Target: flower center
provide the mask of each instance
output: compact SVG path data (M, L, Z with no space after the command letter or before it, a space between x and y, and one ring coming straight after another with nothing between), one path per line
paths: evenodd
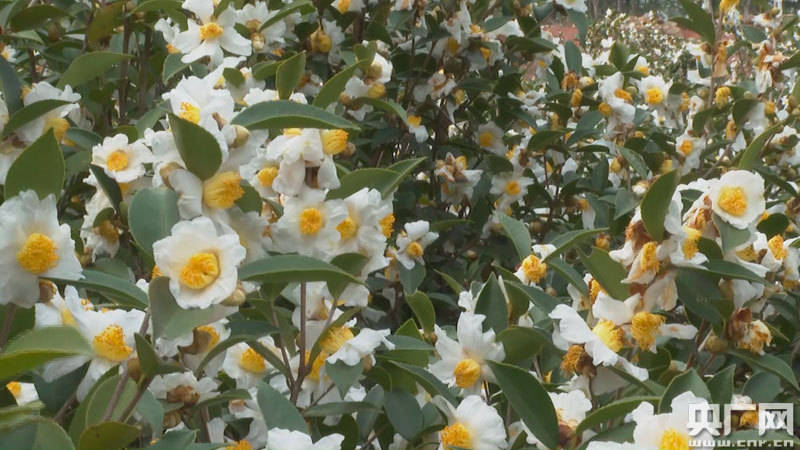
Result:
M454 424L447 426L441 430L440 437L442 446L446 449L450 447L458 447L464 449L470 449L472 445L470 433L464 425L460 423L454 423Z
M701 232L700 231L690 227L685 227L686 237L682 245L682 251L684 255L687 259L691 259L699 250L698 246L698 242L701 236Z
M19 397L21 393L22 387L20 383L15 381L12 381L6 384L6 388L15 398Z
M239 363L240 367L248 372L255 374L263 373L266 369L266 360L252 348L248 347L245 351L242 352Z
M653 87L646 90L646 101L648 104L655 105L659 104L664 100L664 95L661 89L657 87Z
M413 257L419 257L423 256L424 252L424 250L418 242L414 241L410 243L409 243L406 250L409 255Z
M487 147L491 146L494 142L494 135L490 132L488 131L479 134L479 142L482 147Z
M688 437L673 428L668 428L662 435L659 445L659 450L689 450Z
M618 328L617 328L613 322L609 320L601 320L591 331L610 349L615 352L618 352L623 346L624 331Z
M202 289L213 283L218 278L220 271L217 257L214 253L201 252L191 256L180 272L180 280L186 286L192 289Z
M540 260L536 255L531 254L522 261L522 269L526 277L534 283L538 283L543 278L546 273L547 265Z
M383 235L387 238L391 236L395 219L394 215L391 213L389 213L380 220L379 223Z
M684 139L681 143L679 147L679 149L683 155L687 156L692 153L693 149L694 151L694 146L693 142L689 139Z
M742 216L745 212L747 208L747 200L744 191L741 187L726 186L721 189L717 200L719 205L722 210L734 216Z
M310 371L306 377L314 381L320 381L320 369L324 364L328 354L324 352L320 352L310 366L311 366ZM306 350L306 362L310 357L310 352Z
M223 29L217 23L213 22L209 22L201 26L200 31L200 35L202 40L208 40L217 38L223 34Z
M324 153L328 155L335 155L340 153L345 150L347 146L348 134L346 131L337 129L338 130L327 130L322 132L321 135Z
M480 378L481 372L481 367L474 359L468 358L460 361L455 367L454 372L456 385L462 388L468 388L474 385L476 381Z
M269 166L262 169L257 173L257 177L262 187L271 187L274 181L278 174L278 167L273 166Z
M28 237L19 251L16 256L19 265L24 269L36 275L41 274L56 266L59 258L56 252L57 247L49 237L39 233L31 233Z
M623 89L618 89L614 91L614 96L628 102L632 101L632 95L628 92Z
M106 359L116 362L123 362L132 352L132 348L125 344L123 329L118 325L110 325L104 329L101 333L95 336L93 340L93 349L96 354Z
M343 241L351 238L357 234L358 226L354 220L349 216L343 220L336 228L340 235Z
M200 109L196 106L190 103L186 102L181 102L180 107L181 113L180 111L179 117L190 122L197 124L200 120Z
M581 372L586 363L591 363L591 360L582 345L571 345L562 359L561 368L564 373L568 375Z
M665 317L663 316L646 312L640 312L635 314L632 320L631 333L639 348L643 349L647 349L651 348L660 327L665 321Z
M646 272L648 271L657 272L659 268L659 262L657 258L657 244L652 241L643 245L641 252L640 266L641 270Z
M514 196L519 194L521 190L519 183L515 180L512 180L507 183L505 187L505 192L510 196Z
M784 247L784 242L783 238L779 235L774 235L768 242L768 247L775 259L779 260L783 260L787 256L788 252Z
M43 129L43 133L51 129L53 130L55 138L59 143L63 140L67 132L70 127L69 123L66 119L59 117L54 117L47 119Z
M241 177L237 172L229 171L218 173L206 181L203 186L203 199L205 204L211 208L220 209L226 209L232 207L236 201L244 195L244 190L240 185Z
M611 106L607 103L603 102L599 104L598 109L604 117L608 117L612 115L613 110Z
M593 305L596 300L600 292L606 292L604 288L600 284L598 281L592 278L589 283L589 287L590 299Z
M118 242L119 238L119 233L117 229L110 220L105 220L94 230L107 241L114 243Z
M212 348L219 342L220 338L219 334L213 326L209 325L203 325L195 328L195 332L203 334L209 337L207 339L207 344L204 349L198 353L203 353L207 350Z
M410 125L414 127L419 127L421 123L421 116L413 115L409 115L408 117L407 115L407 120Z
M106 161L108 169L114 172L117 172L123 170L128 167L129 163L129 159L127 154L124 150L119 149L115 150L108 156Z
M345 343L354 337L352 332L348 326L341 326L339 327L334 327L329 330L327 334L320 343L320 346L323 351L329 354L333 354Z
M230 445L225 447L225 450L252 450L252 446L248 441L243 439L243 440L236 441L234 445Z
M312 208L307 208L302 211L299 217L299 229L302 234L307 235L316 235L321 230L324 225L324 217L322 213L319 209L311 207Z

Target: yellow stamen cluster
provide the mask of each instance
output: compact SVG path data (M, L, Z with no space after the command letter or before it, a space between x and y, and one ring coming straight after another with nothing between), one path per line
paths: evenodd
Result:
M325 222L323 213L319 209L312 207L303 210L299 216L298 225L300 233L304 235L316 235L323 227Z
M658 450L690 450L689 442L688 436L678 431L673 428L669 428L663 433L659 443Z
M615 352L617 352L624 346L624 331L616 326L611 320L601 320L591 331L610 349Z
M657 272L659 269L659 262L657 256L657 244L652 241L643 245L641 251L640 266L641 270L646 272L648 271Z
M536 255L532 254L523 260L521 267L526 277L534 283L538 283L545 275L547 270L547 264L543 263Z
M40 233L32 233L27 238L21 248L16 255L17 263L24 269L36 275L40 275L56 266L59 258L56 252L57 248L52 239L45 235Z
M454 373L456 385L462 388L468 388L473 386L480 377L481 373L481 367L479 363L473 359L467 358L460 361L459 362L454 369Z
M239 366L246 371L255 374L262 374L266 369L266 361L261 355L249 346L247 349L243 351L240 357Z
M191 256L183 267L180 272L180 281L186 286L192 289L203 289L212 284L218 277L220 273L219 263L216 254L205 252L201 252Z
M198 107L190 103L186 102L181 102L180 106L180 110L179 117L190 122L197 124L200 120L200 111Z
M321 135L323 147L323 151L328 155L335 155L344 151L347 147L348 133L343 130L338 129L336 130L327 130L322 132Z
M112 152L106 159L106 163L109 170L113 172L117 172L123 170L128 167L129 163L128 153L121 149L117 149Z
M351 238L356 235L358 230L358 226L356 222L349 216L343 220L336 228L340 235L343 241Z
M472 447L472 441L471 434L463 424L459 423L455 423L447 426L440 431L440 439L443 448L457 447L459 448L468 449Z
M777 260L783 260L788 255L788 251L784 246L784 242L783 238L779 235L774 235L768 242L768 247L773 256Z
M232 207L244 194L244 190L240 184L242 179L238 172L230 171L218 173L204 182L203 187L203 201L208 207L218 209L226 209Z
M126 345L125 342L123 329L118 325L110 325L93 338L93 351L99 356L114 362L123 362L132 352L132 348Z
M727 213L738 217L743 215L747 208L747 199L743 189L737 186L725 186L721 188L717 201L721 209Z
M208 40L215 39L219 37L223 34L223 29L216 22L210 22L205 24L200 27L200 36L202 40Z
M646 90L645 96L645 100L647 104L653 105L657 105L662 103L664 99L664 93L660 88L656 87L652 87Z
M325 352L329 354L334 354L341 346L354 337L354 335L348 326L341 326L339 327L332 327L320 342L320 348Z
M665 321L665 317L663 316L646 312L640 312L635 314L632 320L631 330L631 334L640 349L647 349L651 348L658 333L659 328Z

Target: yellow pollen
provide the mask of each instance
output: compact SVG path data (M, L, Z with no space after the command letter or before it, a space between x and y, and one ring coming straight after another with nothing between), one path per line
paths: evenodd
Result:
M218 260L216 255L212 253L201 252L191 256L180 272L180 281L186 286L192 289L203 289L212 284L218 277L220 273Z
M95 336L93 340L93 350L99 356L114 362L123 362L132 352L132 348L125 344L123 329L118 325L110 325L104 329L101 333Z
M726 125L726 139L731 140L736 136L738 130L737 129L736 124L734 120L730 120Z
M519 183L515 180L511 180L506 184L505 188L505 192L510 196L514 196L519 194L521 190Z
M581 90L582 89L575 89L571 97L570 103L573 108L575 108L579 107L581 103L583 98L583 94Z
M393 227L395 220L393 213L390 213L383 217L379 222L381 229L382 233L386 238L390 237L393 231Z
M547 264L543 263L536 255L531 254L523 260L521 267L526 277L534 283L537 283L545 276L547 268Z
M166 49L169 55L170 54L175 54L180 53L180 50L179 50L171 44L167 43L166 45Z
M590 299L593 305L596 300L600 292L606 292L604 288L600 284L598 281L592 278L589 283L589 287Z
M758 422L758 411L744 411L740 417L739 422L739 427L753 427L757 426Z
M160 268L156 265L155 264L151 272L151 280L160 276L164 276L164 275Z
M614 158L609 166L609 170L613 173L617 173L621 171L622 169L621 163L620 163L619 159L615 158Z
M358 230L358 226L356 222L349 216L343 220L336 228L340 235L343 241L351 238L356 235Z
M10 382L6 384L6 389L16 398L20 396L22 389L21 383L14 381Z
M637 70L637 71L646 76L649 75L649 67L645 66L641 66L635 69Z
M489 60L490 56L491 58L492 53L491 49L485 47L481 47L480 50L480 52L482 56L485 60Z
M252 450L252 445L246 440L239 440L233 445L229 445L225 447L225 450Z
M736 7L738 5L739 1L740 0L722 0L720 4L720 9L723 16L727 14L731 9Z
M73 315L71 314L70 310L66 307L62 307L60 310L60 314L62 322L65 325L72 326L76 326L76 322Z
M320 342L320 348L325 352L329 354L334 354L341 346L354 337L352 332L348 326L341 326L339 327L333 327L329 329L328 333L324 336Z
M727 213L737 217L742 216L745 212L747 208L747 199L743 189L740 187L724 186L720 191L717 201L721 209Z
M16 255L17 261L22 268L36 275L40 275L56 266L59 258L56 252L57 247L53 241L49 237L39 233L32 233L28 237L21 248Z
M447 49L453 56L457 53L459 48L459 44L457 40L453 37L449 37L447 41Z
M213 22L209 22L201 26L200 31L200 36L202 40L208 40L217 38L223 34L223 29L217 23Z
M652 241L643 245L641 252L640 267L642 271L650 271L657 272L659 268L659 262L657 256L657 244Z
M421 116L412 115L408 115L410 116L407 116L407 120L408 124L414 127L419 127L421 123Z
M777 260L782 260L787 257L788 251L784 247L784 242L783 238L779 235L774 235L768 242L768 247L773 256Z
M320 381L320 369L324 364L326 359L329 355L324 351L319 353L315 359L311 364L311 367L307 377L308 378L314 381ZM306 361L308 362L310 355L310 351L306 351Z
M263 373L266 369L266 362L264 358L252 348L249 347L243 351L240 357L239 366L246 371L255 374Z
M53 130L55 138L59 143L63 140L67 132L70 127L69 122L65 119L57 116L49 118L46 122L43 129L43 133L51 129Z
M406 250L409 255L413 257L419 257L423 256L424 252L422 245L415 241L410 242L408 245L406 249Z
M200 111L198 107L190 103L186 102L181 102L180 107L180 111L179 117L190 122L197 124L200 120Z
M653 105L657 105L661 103L664 99L664 95L661 89L657 87L648 88L645 95L645 100L647 104Z
M114 225L110 220L104 220L95 230L102 238L109 242L114 243L118 242L119 238L119 233L117 229Z
M649 349L653 344L659 328L665 321L665 317L663 316L646 312L639 312L632 318L631 334L640 349Z
M476 381L480 378L481 372L481 367L474 359L468 358L460 361L456 366L454 370L455 381L457 386L463 388L468 388L474 385Z
M611 320L601 320L591 331L610 349L615 352L617 352L623 347L624 331L616 326Z
M114 151L108 156L106 161L108 169L114 172L117 172L123 170L128 167L129 161L128 154L123 150L119 149Z
M743 260L750 262L756 261L758 254L755 250L752 245L748 245L748 246L740 250L736 251L737 256Z
M269 166L262 169L257 173L257 177L261 186L264 187L271 187L274 181L278 174L278 167L273 166Z
M324 153L328 155L335 155L340 153L347 148L348 132L338 129L336 130L326 130L321 133L322 144Z
M714 103L718 106L725 106L728 102L731 95L732 94L730 88L726 86L722 86L716 90L715 95Z
M487 131L480 133L479 138L479 142L480 146L485 147L491 147L494 142L494 136L491 132Z
M673 428L670 428L663 433L659 443L658 450L691 450L688 441L688 436L679 432Z
M298 224L300 232L305 235L315 235L323 228L325 220L323 214L319 209L312 207L303 210L299 216L299 220Z
M377 99L382 97L386 94L386 90L385 85L381 83L376 82L371 84L367 92L367 97L374 99Z
M685 156L687 156L691 154L692 153L694 149L694 145L691 139L684 139L681 143L679 147L680 152Z
M470 433L464 425L460 423L454 423L454 424L447 426L440 431L440 439L443 448L447 449L451 447L456 447L464 449L471 449L472 445L472 439Z
M567 352L562 359L561 370L568 375L579 372L581 368L581 361L588 356L583 346L573 344L568 348Z
M326 35L322 28L318 28L315 32L311 34L310 39L312 51L317 52L323 53L327 53L331 50L332 46L332 41L330 37Z
M633 101L632 100L632 95L628 92L623 89L618 89L614 91L614 96L618 98L622 99L627 102Z
M612 115L613 111L612 107L607 103L603 102L599 104L598 109L604 117L609 117Z
M242 179L238 172L230 171L218 173L203 183L203 201L208 207L218 209L226 209L232 207L236 201L240 199L244 194L244 189L239 185Z
M685 258L690 259L699 251L698 242L702 234L700 231L690 227L684 227L684 231L686 232L686 237L682 245L682 251Z
M338 5L337 8L339 12L343 14L348 11L350 6L351 2L350 0L340 0Z

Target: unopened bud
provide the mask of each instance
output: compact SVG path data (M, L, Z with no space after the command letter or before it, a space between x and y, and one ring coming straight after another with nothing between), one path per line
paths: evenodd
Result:
M223 305L233 307L239 306L244 303L246 299L246 295L240 283L231 295L222 302Z
M235 148L239 147L245 144L249 138L250 134L248 129L240 125L233 125L236 135L231 147Z
M128 374L132 380L138 382L141 377L141 368L139 359L136 357L132 357L134 358L129 359L127 365L127 370Z

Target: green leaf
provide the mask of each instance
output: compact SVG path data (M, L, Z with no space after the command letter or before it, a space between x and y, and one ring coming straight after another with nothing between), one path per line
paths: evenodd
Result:
M101 294L113 302L126 306L130 306L141 309L147 305L147 295L133 283L128 280L96 270L84 269L82 279L63 279L51 278L52 281L63 283L70 284L76 287L83 287Z
M629 295L628 287L621 282L627 276L627 272L621 264L611 258L606 251L597 247L593 247L591 254L587 256L581 252L580 257L586 268L598 282L609 294L613 298L620 300L626 299Z
M427 333L433 333L435 322L435 310L430 300L426 294L417 290L413 294L406 297L406 301L414 313L423 329Z
M0 355L0 379L6 379L21 373L35 368L51 360L63 357L79 355L92 355L92 349L84 337L74 327L64 326L62 327L45 327L24 332L20 334L9 343Z
M106 173L104 169L99 166L91 164L89 168L91 172L95 177L99 186L102 191L108 198L115 210L119 210L120 205L123 199L121 190L118 183Z
M66 11L51 5L43 4L26 7L14 15L10 19L10 23L13 29L17 31L30 29L38 26L50 20L69 15Z
M184 309L177 304L169 288L169 279L165 277L157 277L149 283L149 296L153 327L153 335L158 338L174 339L191 332L195 327L205 325L216 321L230 314L230 309L221 305L215 305L209 308L201 309L196 308Z
M790 366L783 360L774 355L767 353L763 355L754 355L742 350L734 349L736 350L728 350L730 354L742 360L753 368L760 368L776 375L788 383L795 391L800 392L800 387L794 372Z
M699 34L703 40L712 45L715 45L715 31L713 21L711 15L700 6L692 2L692 0L679 0L689 17L688 19L684 18L675 18L671 19L680 25L693 31Z
M789 219L784 214L778 213L774 213L769 215L766 219L760 221L757 226L758 231L764 233L768 239L785 231L790 224Z
M748 269L736 263L725 260L717 260L711 259L704 264L707 271L721 276L726 278L739 279L765 284L766 282L764 279Z
M218 142L212 134L200 126L169 113L168 118L173 134L176 146L188 170L202 180L212 177L217 171L222 161L222 153Z
M276 74L276 88L279 94L280 100L285 100L289 98L298 84L304 74L306 62L306 56L305 52L301 52L283 61L278 68Z
M148 424L153 433L154 438L161 436L163 430L164 408L159 400L157 400L150 390L144 390L137 404L135 410L142 418L144 423Z
M768 128L754 139L752 141L745 149L742 153L738 165L738 169L751 170L761 161L761 151L768 141L776 134L784 128L784 122L781 122Z
M21 89L21 84L14 67L4 58L0 58L0 89L2 90L3 98L7 105L9 113L13 114L22 108ZM8 127L8 122L5 126Z
M152 11L167 10L179 10L181 7L181 2L173 0L148 0L139 3L129 14L129 16L133 16L139 13Z
M458 405L458 398L451 392L449 388L436 377L424 368L396 361L389 361L390 364L403 370L415 379L417 383L421 386L432 396L440 395L453 405Z
M148 188L139 190L131 200L128 212L128 222L130 231L139 246L152 257L153 253L152 247L153 243L170 235L171 228L179 221L177 202L177 195L173 190L162 188Z
M124 16L122 12L123 6L123 2L113 2L95 9L93 17L86 29L86 39L89 44L97 44L102 40L110 36L114 33L114 28L121 24Z
M79 441L78 450L115 450L125 447L133 441L139 435L140 431L138 427L119 422L105 422L88 428L82 433Z
M303 417L319 417L336 416L346 414L353 414L361 411L378 410L376 406L370 403L361 401L341 401L315 405L303 411Z
M478 295L475 308L475 313L487 316L483 323L484 330L491 329L498 333L508 327L508 311L504 294L495 275L493 273L486 282Z
M315 11L315 8L312 2L305 0L299 0L288 5L282 8L280 11L273 15L261 25L260 30L262 30L280 21L285 17L296 12L302 14L306 14Z
M197 432L196 430L183 429L179 430L171 430L166 433L155 443L147 447L148 450L174 450L179 449L184 450L188 450L189 446L196 440Z
M546 336L538 330L531 328L516 326L512 326L500 332L497 336L497 340L503 344L505 351L505 362L512 363L516 363L532 357L541 352L543 348L550 345L549 336Z
M401 178L401 175L394 171L384 168L363 168L352 171L340 178L340 187L329 191L326 198L329 199L343 199L359 191L364 188L371 188L379 190L385 196L389 194L395 180Z
M398 269L400 281L404 291L407 295L415 292L424 280L427 274L427 270L424 264L416 263L410 270L401 264L398 264L397 269Z
M157 375L183 371L181 367L174 363L162 360L158 355L150 343L139 333L135 333L136 354L139 360L142 375L146 378L151 378Z
M632 150L625 147L618 146L617 148L630 165L637 173L641 178L647 178L649 170L647 165L643 157L638 153Z
M384 407L387 416L395 431L411 442L422 430L423 424L423 416L419 405L416 400L410 393L403 390L385 392L385 403Z
M407 114L404 108L397 103L389 99L375 99L368 97L360 97L356 100L360 102L373 106L373 107L388 113L393 114L400 118L403 122L407 122Z
M258 383L257 400L260 409L264 417L264 420L268 428L277 428L300 431L307 434L308 428L303 418L300 414L297 409L285 396L269 385L263 382Z
M734 374L736 369L736 365L730 365L716 374L706 383L711 395L711 402L717 404L727 404L731 402L734 388Z
M166 83L173 77L191 65L188 63L183 63L181 60L184 54L177 53L175 54L169 54L164 60L162 71L162 82Z
M6 179L4 190L4 195L7 200L26 190L34 190L41 199L53 194L58 200L65 178L65 165L62 152L54 136L53 131L49 130L24 150L10 166Z
M487 361L498 384L502 390L505 397L523 422L539 440L548 448L557 448L559 443L558 420L552 402L548 394L537 379L527 371L515 366L491 361Z
M580 74L582 69L582 55L580 49L571 41L567 41L564 45L564 50L566 62L568 70L577 73L575 74Z
M233 124L241 125L249 129L296 128L344 129L357 132L360 128L355 124L334 114L317 107L284 100L257 103L243 110L232 120Z
M594 410L589 414L585 418L578 426L576 430L576 434L580 434L585 431L610 420L623 416L632 411L645 401L657 406L660 397L652 396L640 396L625 398L611 402L610 404L604 405Z
M321 108L325 108L332 103L338 101L340 95L344 90L347 83L361 65L361 61L358 61L353 64L343 69L328 79L317 94L312 105Z
M237 69L232 67L228 67L223 70L223 76L227 82L234 86L238 87L242 85L245 81L244 77L241 71Z
M662 240L664 232L664 222L667 215L673 194L679 183L680 177L679 173L674 170L658 177L648 190L643 199L641 205L642 220L646 230L654 240L659 242Z
M61 90L68 85L74 87L81 85L92 80L97 77L106 73L115 65L130 57L129 55L104 51L100 51L83 54L74 59L67 70L62 75L57 85Z
M548 260L547 264L567 280L571 284L578 289L581 293L585 295L589 293L588 287L583 280L583 276L579 273L571 265L567 264L560 258Z
M716 214L713 214L712 219L719 232L722 243L721 249L724 254L733 249L746 242L750 239L751 234L749 229L740 229L731 225Z
M352 366L346 365L342 359L333 364L325 361L325 375L330 377L333 381L342 399L344 398L349 389L361 375L363 371L363 364L360 362ZM310 417L308 410L303 412L304 417Z
M662 395L658 409L658 413L667 413L672 411L671 403L674 398L683 393L689 391L693 392L696 396L710 400L711 395L706 385L694 369L688 371L673 378Z
M271 283L280 283L322 281L331 282L354 283L363 284L351 274L333 265L311 257L298 255L276 255L246 264L239 268L239 279L246 281L259 281Z
M519 256L520 260L523 260L531 254L532 250L532 242L528 228L520 221L504 214L499 214L498 219L506 234L512 241Z
M556 236L549 244L550 244L557 248L542 260L545 262L563 253L582 240L601 232L607 231L607 228L596 228L594 229L581 229L569 231Z
M70 104L72 102L61 100L49 99L35 102L21 108L9 118L8 122L3 129L0 137L5 137L9 136L15 131L30 122L50 111L64 105Z

